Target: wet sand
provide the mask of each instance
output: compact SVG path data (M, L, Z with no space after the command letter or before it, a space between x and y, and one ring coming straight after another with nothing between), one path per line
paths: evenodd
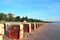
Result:
M44 24L44 25L35 30L27 36L24 37L23 40L60 40L60 26L53 24Z

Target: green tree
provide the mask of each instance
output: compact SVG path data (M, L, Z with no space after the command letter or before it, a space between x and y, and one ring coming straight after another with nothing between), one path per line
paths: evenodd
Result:
M3 20L5 21L6 19L6 14L2 13L0 13L0 21Z
M15 19L15 21L21 21L20 16L17 16Z
M28 17L27 16L23 19L27 21L28 21Z
M30 17L29 22L33 22L35 21L31 18Z
M5 20L10 21L14 21L15 18L14 18L12 13L8 13L7 15L7 19Z
M22 23L25 19L23 16L21 19L21 21Z
M28 21L28 17L26 16L27 17L22 17L21 19L22 23L24 20Z

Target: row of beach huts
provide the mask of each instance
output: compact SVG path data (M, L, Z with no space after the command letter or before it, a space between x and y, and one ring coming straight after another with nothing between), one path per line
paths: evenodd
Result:
M22 40L23 38L24 37L28 34L32 32L38 28L45 24L46 23L38 22L4 22L0 23L0 40Z

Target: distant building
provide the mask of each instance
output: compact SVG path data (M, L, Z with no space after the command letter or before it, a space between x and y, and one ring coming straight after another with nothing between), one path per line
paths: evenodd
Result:
M27 22L25 19L23 22Z
M14 17L16 16L10 13L8 15L7 13L7 18L12 17L16 18Z

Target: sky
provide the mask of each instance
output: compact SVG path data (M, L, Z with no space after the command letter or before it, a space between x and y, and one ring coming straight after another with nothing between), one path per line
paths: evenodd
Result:
M21 17L26 16L30 18L40 19L46 21L60 21L60 0L0 0L0 14L2 12L8 14L9 13L13 13L14 15L19 16Z

